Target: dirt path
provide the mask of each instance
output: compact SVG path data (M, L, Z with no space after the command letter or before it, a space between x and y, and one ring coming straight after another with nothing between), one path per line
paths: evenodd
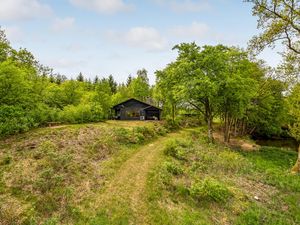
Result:
M150 224L148 217L146 200L147 196L145 197L148 172L154 167L159 160L162 153L165 142L169 139L181 135L178 133L173 133L159 139L143 147L123 164L112 180L111 180L101 198L101 204L104 206L110 221L117 224L136 224L141 225L146 224Z

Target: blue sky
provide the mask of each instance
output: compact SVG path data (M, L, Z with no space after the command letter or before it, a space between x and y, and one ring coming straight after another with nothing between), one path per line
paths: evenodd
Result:
M240 46L245 48L250 38L259 32L256 28L256 18L251 15L251 5L240 0L107 0L0 0L0 26L5 29L12 46L16 48L23 47L31 51L42 64L52 67L55 71L65 75L70 78L75 78L80 71L88 78L92 79L97 75L103 78L112 73L118 82L125 82L129 74L134 76L137 70L143 68L148 70L151 83L155 81L154 71L163 68L170 62L176 58L176 52L171 50L175 44L194 41L200 45L211 44L220 44ZM269 65L276 66L280 59L275 50L266 50L259 57L267 61Z

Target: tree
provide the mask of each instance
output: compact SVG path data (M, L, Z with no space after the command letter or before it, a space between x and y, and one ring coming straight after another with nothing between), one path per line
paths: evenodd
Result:
M228 49L227 47L221 45L215 46L204 46L201 48L194 43L183 43L179 45L176 45L173 49L178 50L179 54L176 61L177 73L178 78L180 81L177 86L177 93L183 97L186 101L201 113L203 114L208 127L208 139L213 142L213 119L217 112L217 107L220 96L218 95L220 84L225 74L226 61Z
M218 108L219 114L223 120L224 128L224 141L229 143L232 130L235 136L237 132L239 121L244 118L245 114L247 110L251 104L251 101L256 95L258 88L258 83L251 75L255 63L251 62L248 58L247 53L235 48L230 48L227 53L226 65L224 68L224 74L220 82L219 87L218 96L220 96L219 101L217 108Z
M84 77L82 73L80 72L76 79L76 80L80 82L84 82Z
M144 82L148 84L149 84L148 74L147 70L143 68L143 69L137 71L137 77L140 77L143 81Z
M106 118L108 118L109 112L110 114L111 102L111 95L112 97L111 87L109 81L106 79L102 79L102 81L97 84L96 83L95 90L96 94L93 101L97 104L100 105L104 113Z
M113 76L111 75L109 75L108 80L109 85L111 90L111 93L115 94L117 90L117 82L115 81Z
M67 79L67 77L65 75L57 74L55 76L55 83L59 85L66 81Z
M16 64L10 60L1 63L0 66L0 105L22 105L22 106L33 104L31 96L32 92L31 83L26 80L27 74L19 68L18 68Z
M97 75L94 79L94 84L97 84L99 81L99 77Z
M10 45L9 41L8 41L4 31L3 29L2 31L0 26L0 62L2 62L6 60L9 56L12 50L10 46Z
M263 32L257 36L254 36L250 43L250 47L258 52L262 51L265 47L269 46L273 47L277 42L281 42L289 51L293 52L298 55L300 54L300 1L298 0L244 0L253 4L253 9L252 11L254 16L258 16L258 28L263 30Z
M292 172L296 173L300 173L300 84L298 83L294 88L290 96L288 97L289 113L292 117L292 121L290 126L290 130L291 136L295 138L298 142L299 143L298 154L298 158L293 168L292 167Z
M175 63L170 63L164 70L160 71L156 71L156 76L157 82L156 80L155 96L156 100L161 101L163 104L163 111L165 116L169 116L172 118L173 122L175 122L176 112L177 107L180 101L180 97L177 95L177 91L176 86L179 82L177 78L177 68Z
M147 71L144 69L140 70L138 70L137 73L138 76L135 78L133 78L128 87L131 97L137 98L138 99L142 101L146 101L150 96L150 89L149 80L147 75Z
M127 79L126 84L127 87L131 84L132 80L133 79L131 75L129 75Z

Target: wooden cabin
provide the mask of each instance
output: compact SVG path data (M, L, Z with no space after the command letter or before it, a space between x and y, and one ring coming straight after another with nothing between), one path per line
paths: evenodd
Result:
M114 118L118 120L160 120L161 112L162 110L159 108L146 103L133 98L131 98L114 106L112 109L114 113Z

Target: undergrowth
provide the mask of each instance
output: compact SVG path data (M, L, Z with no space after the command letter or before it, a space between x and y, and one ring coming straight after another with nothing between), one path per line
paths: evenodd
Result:
M221 145L208 143L206 137L206 133L201 129L190 129L189 134L178 139L171 140L165 145L164 154L161 165L157 167L149 174L148 185L148 204L152 218L152 224L252 224L267 224L271 225L282 224L300 224L300 176L290 175L290 169L298 154L294 152L278 148L262 147L259 151L249 152L230 149Z

